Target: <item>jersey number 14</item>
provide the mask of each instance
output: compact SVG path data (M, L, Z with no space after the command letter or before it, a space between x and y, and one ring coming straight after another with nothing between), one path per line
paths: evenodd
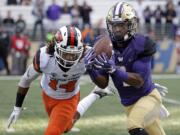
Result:
M70 81L66 84L63 84L59 85L59 88L66 89L66 92L71 92L75 89L75 85L77 81L78 80L72 80L74 81ZM50 80L49 86L54 90L57 90L58 86L56 85L58 85L58 81L56 80Z

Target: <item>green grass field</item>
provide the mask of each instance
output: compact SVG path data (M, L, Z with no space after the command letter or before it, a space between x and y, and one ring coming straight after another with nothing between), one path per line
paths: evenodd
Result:
M38 82L38 80L34 82L23 105L25 107L27 107L27 109L23 111L15 126L17 132L13 133L6 133L4 129L4 125L12 110L15 100L16 91L18 80L4 80L3 81L1 77L0 84L0 135L43 135L44 130L47 125L48 119L43 106L41 98L41 91ZM77 122L75 126L81 129L81 131L76 133L69 133L66 135L128 135L126 128L126 117L123 111L122 107L119 103L117 96L110 97L106 97L102 99L97 101L87 112L82 119ZM165 97L174 100L165 101L164 103L172 115L168 118L162 121L163 126L167 134L168 135L180 135L180 107L179 102L172 102L180 100L180 91L179 87L180 79L168 79L162 78L164 79L155 79L155 83L156 82L163 84L169 88L169 94ZM83 83L81 87L81 98L88 94L93 87L92 83Z

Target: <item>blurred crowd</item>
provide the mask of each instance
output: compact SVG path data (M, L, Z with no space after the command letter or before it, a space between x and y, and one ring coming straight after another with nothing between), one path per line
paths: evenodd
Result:
M72 5L69 5L68 1L65 0L63 4L59 4L57 0L50 0L51 2L48 6L45 0L7 0L7 6L13 5L22 6L20 5L33 7L31 13L34 17L34 23L31 30L27 32L27 23L22 14L19 14L17 19L14 19L12 15L12 10L8 10L5 17L0 16L0 70L4 68L6 69L7 74L16 75L21 75L25 71L27 63L29 57L29 53L31 42L29 41L39 40L44 42L49 39L50 35L52 35L59 27L62 17L62 15L67 15L71 18L69 24L77 27L81 29L83 37L85 43L91 45L93 44L97 35L107 32L106 31L103 26L104 17L99 19L96 24L92 24L91 17L91 13L94 12L91 5L85 1L80 5L77 0L73 0ZM166 5L157 5L157 7L150 7L150 5L143 7L143 0L137 0L136 3L137 3L135 7L139 18L139 32L143 33L148 34L157 41L167 39L176 41L177 51L180 56L180 44L179 46L180 38L180 1L175 4L171 0L167 1ZM11 68L9 65L7 59L9 55L13 58L11 62ZM45 18L48 22L48 28L44 23ZM180 57L179 59L179 73L180 71Z
M70 24L79 28L83 31L83 36L85 36L86 42L90 44L93 42L94 37L99 34L103 24L104 19L100 18L97 22L97 24L92 24L91 18L91 14L93 10L92 6L85 1L80 5L77 0L73 0L71 6L66 0L61 4L55 0L49 0L51 3L46 4L47 1L43 0L7 0L7 5L18 5L16 6L22 5L33 6L32 13L31 13L34 17L34 23L30 37L34 40L38 37L37 36L37 28L40 27L40 32L41 36L37 38L44 40L46 33L54 31L59 27L63 15L65 14L70 16L70 20L69 24ZM144 6L144 0L135 0L136 4L134 6L137 12L139 19L139 31L143 33L151 34L155 35L156 40L162 40L163 38L167 38L174 39L175 35L180 23L180 1L175 3L171 0L167 1L166 5L157 5L157 7L151 7L150 5ZM7 21L13 25L14 20L10 15L9 10L6 17L12 19ZM23 20L23 16L19 14L21 22L23 21L24 30L26 25L26 20ZM4 24L6 18L1 18L1 19ZM44 20L47 20L47 26L45 26Z
M140 18L145 18L140 20L140 23L141 25L144 20L145 31L142 31L146 33L150 33L154 32L157 40L161 40L165 37L172 39L174 39L177 28L178 29L180 22L180 0L175 6L174 3L171 1L167 1L166 5L163 8L161 5L157 5L157 6L153 11L150 6L151 5L147 5L143 10L142 6L143 2L142 0L138 0L138 5L136 10L139 17Z
M29 59L29 52L31 43L30 42L29 37L25 34L23 32L22 28L16 24L16 27L14 32L12 34L11 31L6 31L5 27L1 26L0 27L0 69L1 71L4 67L6 70L6 74L9 75L20 75L24 73L26 68L28 57ZM8 59L8 55L11 55L11 68L10 68Z

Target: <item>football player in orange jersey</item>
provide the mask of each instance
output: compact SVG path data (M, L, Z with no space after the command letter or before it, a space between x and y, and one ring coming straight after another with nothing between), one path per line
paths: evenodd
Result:
M42 76L40 84L42 89L42 96L44 103L45 108L47 113L49 117L49 122L44 134L45 135L60 135L72 128L72 124L73 118L76 112L80 96L80 86L79 81L80 83L80 78L84 73L86 69L83 59L83 55L87 48L83 45L81 33L79 29L75 27L67 26L62 26L56 33L53 40L48 43L48 45L39 49L34 57L33 62L27 69L23 76L22 76L18 85L18 89L14 109L9 118L7 124L7 129L9 129L12 123L15 123L22 110L22 105L25 97L29 89L31 82L36 79L39 75L43 75ZM100 96L94 95L92 100L96 100Z

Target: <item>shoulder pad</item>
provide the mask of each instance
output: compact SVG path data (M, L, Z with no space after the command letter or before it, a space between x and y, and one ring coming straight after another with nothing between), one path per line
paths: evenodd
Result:
M133 40L132 43L133 41L134 50L135 48L137 55L138 53L138 57L144 57L153 55L156 51L156 45L154 41L148 37L146 36L140 35L136 35Z
M156 44L153 40L148 37L144 37L146 38L146 40L144 44L144 50L137 56L141 58L142 57L152 56L156 51Z
M42 73L42 71L40 69L40 50L38 50L35 55L33 59L33 64L34 68L37 72Z
M50 55L46 53L46 47L43 47L39 49L36 53L33 59L33 64L34 68L37 72L42 73L42 69L43 69L47 66L50 56Z

